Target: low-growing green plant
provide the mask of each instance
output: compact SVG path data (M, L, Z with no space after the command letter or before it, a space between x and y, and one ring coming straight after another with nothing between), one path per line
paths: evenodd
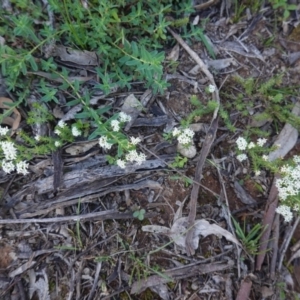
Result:
M297 9L297 5L295 4L291 4L287 1L289 0L269 0L273 8L273 9L277 10L282 11L282 19L285 20L290 16L290 12Z
M240 85L240 90L239 94L224 92L221 94L228 99L223 105L222 110L233 112L236 110L243 116L250 116L250 111L254 109L255 106L260 105L260 112L251 117L254 120L258 122L265 120L273 120L274 124L285 123L289 123L296 128L300 128L300 118L295 116L292 112L293 104L291 97L299 87L286 87L282 85L283 77L283 73L272 77L263 82L259 79L249 78L245 79L238 76L234 77L234 82ZM255 127L248 126L245 135L249 136L254 135L261 137L267 137L268 133Z
M66 1L50 0L46 11L39 4L29 0L15 0L14 4L19 13L15 15L7 11L0 11L0 35L4 38L6 43L0 49L0 59L1 69L9 89L16 89L24 86L33 76L26 76L29 71L34 72L43 71L48 72L60 69L52 57L40 56L46 47L50 47L57 42L63 41L65 46L93 51L99 56L99 64L95 71L101 80L99 87L107 94L114 86L123 87L129 87L132 81L145 81L146 88L151 86L154 92L163 91L167 83L162 79L164 54L160 49L167 38L166 32L169 25L184 26L189 22L187 18L180 19L180 14L193 11L191 4L187 1L178 3L169 0L159 1L130 1L118 0L90 1L86 8L80 0L72 1ZM55 100L55 89L49 89L39 83L40 88L45 94L43 101ZM167 14L172 14L179 18L176 22L168 21ZM23 47L15 47L15 36ZM52 21L50 15L55 18L55 27ZM37 20L38 26L32 21Z
M135 211L134 210L133 217L139 219L140 221L144 220L145 212L146 212L145 209L140 209Z
M187 162L189 160L185 157L183 157L178 154L177 155L174 160L174 161L171 165L172 167L177 168L183 168Z
M243 229L240 225L232 216L232 220L235 228L236 234L238 238L241 242L245 250L251 255L257 255L258 253L259 245L259 241L266 228L265 228L260 224L259 223L255 225L254 226L249 232L247 232L246 227L246 221L244 221L244 224Z
M127 162L135 162L139 164L145 160L145 154L136 152L136 146L141 140L135 137L128 137L121 132L121 128L131 118L122 112L109 116L110 106L95 108L90 102L93 91L99 89L107 94L116 88L130 88L131 81L142 81L146 87L151 87L154 93L163 92L167 85L162 76L163 72L164 52L159 50L167 39L167 26L186 26L189 20L181 14L193 11L189 1L128 1L118 0L90 1L86 7L78 0L72 2L66 1L50 0L45 10L39 3L28 0L14 0L13 8L19 12L0 11L0 34L5 41L0 50L0 58L1 72L4 77L8 90L13 90L18 99L4 114L0 115L0 122L22 104L27 105L27 99L33 88L38 92L38 107L29 113L27 123L31 125L46 122L55 123L54 137L33 136L25 130L18 132L24 142L3 145L12 149L16 147L18 154L27 153L22 156L7 160L2 148L4 161L1 166L10 173L20 161L32 159L34 155L49 154L67 142L73 142L77 136L86 136L90 128L94 131L88 135L89 140L99 137L99 145L106 151L111 149L111 155L107 156L108 161L125 168ZM57 43L63 43L66 47L94 52L99 59L98 65L93 70L101 81L93 84L93 89L87 89L85 83L72 77L72 70L57 62L55 58L55 48ZM60 105L59 94L64 95L68 107L79 106L81 111L75 114L76 122L56 121L42 104L52 105L56 103ZM13 143L5 131L0 140ZM169 15L176 16L176 21L170 21ZM28 146L31 151L24 151Z

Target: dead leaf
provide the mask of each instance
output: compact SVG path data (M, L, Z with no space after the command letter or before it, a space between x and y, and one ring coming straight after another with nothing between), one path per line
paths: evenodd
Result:
M239 181L234 181L234 190L237 196L241 201L243 203L249 205L257 203L256 200L251 197L252 196L248 194L238 182Z
M238 64L234 58L228 58L224 59L212 60L207 61L207 65L210 67L214 68L216 70L221 70L226 68L230 66L230 65L237 66Z
M241 55L246 57L257 58L262 61L265 62L265 61L262 55L258 49L253 45L247 45L243 44L243 46L240 44L236 42L224 42L221 46L224 50L229 51L235 52Z
M39 300L50 300L49 289L49 284L47 275L45 271L43 270L42 269L42 274L45 276L38 278L40 279L36 280L36 276L35 271L31 269L32 270L28 270L29 280L29 297L31 300L33 295L36 291Z
M180 48L179 44L176 44L173 48L170 53L167 57L167 60L177 61L179 57L179 52Z
M74 156L77 155L87 152L89 150L97 144L98 144L98 140L96 141L86 141L82 143L79 143L75 145L69 147L64 150L69 154Z
M10 126L12 127L12 131L11 135L15 134L14 133L18 128L21 120L21 116L19 112L16 108L14 108L12 114L14 116L10 117L11 116L4 117L1 123L1 124L5 124ZM10 110L8 109L12 108L4 103L12 103L14 102L10 99L5 97L0 97L0 108L4 110L4 113L2 114L5 114L5 109Z
M12 270L9 274L9 277L14 278L14 277L23 273L27 270L33 267L36 263L36 261L30 260L29 261L25 263L13 271Z
M269 161L272 161L279 158L283 158L295 145L297 141L298 137L298 131L290 124L286 123L285 125L276 139L273 145L278 147L277 149L269 154ZM294 115L299 117L300 115L300 101L298 101L295 105L292 111Z
M183 217L176 220L170 229L167 227L155 225L147 225L142 227L143 232L152 232L157 234L159 233L167 235L172 239L177 246L181 247L184 252L186 243L185 242L186 238L186 234L188 230L187 225L187 217ZM238 245L241 245L238 241L230 232L215 224L211 224L207 221L203 219L199 219L201 220L196 220L192 229L193 233L193 239L192 243L193 249L198 249L199 237L200 235L204 237L212 234L225 237L227 240L232 242Z
M62 46L56 46L54 52L54 56L58 56L62 61L72 62L81 65L97 66L99 64L97 54L94 52L83 50L85 51L76 50L68 47Z

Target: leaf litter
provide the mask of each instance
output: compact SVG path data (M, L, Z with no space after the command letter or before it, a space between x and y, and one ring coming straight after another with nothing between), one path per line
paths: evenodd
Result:
M211 19L206 25L205 35L218 59L208 59L206 48L196 42L188 44L174 31L170 31L177 43L170 51L169 59L179 64L175 74L165 74L170 84L166 95L154 96L151 91L134 88L128 92L114 88L108 96L93 94L91 105L100 108L109 104L114 111L122 111L131 115L132 121L126 125L126 133L144 136L143 147L148 150L148 160L139 166L130 165L124 170L107 164L105 154L100 153L96 141L79 140L62 148L62 152L50 157L35 157L31 163L32 175L30 179L18 177L17 182L12 175L0 174L3 186L1 223L3 244L1 248L3 274L12 281L0 280L0 296L25 292L30 298L34 295L40 299L58 299L59 290L63 299L100 298L107 299L129 293L133 299L144 299L149 288L153 299L234 299L279 297L282 292L276 285L284 276L286 285L283 289L286 294L292 293L286 289L293 284L298 291L296 275L283 268L286 274L270 280L267 275L270 271L266 258L272 258L269 252L273 221L278 200L274 177L269 174L261 178L252 175L250 165L238 163L232 154L234 141L238 135L229 131L218 116L219 106L215 109L213 117L201 117L201 129L197 133L195 146L196 158L190 160L185 168L178 172L168 166L177 154L174 145L155 147L163 143L163 134L194 110L187 98L195 94L205 102L209 98L203 91L207 80L218 89L210 96L222 106L228 100L225 95L238 89L227 77L232 73L245 78L252 76L264 78L285 67L283 55L275 48L271 51L257 34L262 19L250 15L249 20L232 25L225 23L230 11L229 0L219 6L218 1L209 1L195 8L206 13L218 10L223 19ZM265 130L278 148L269 155L270 160L286 157L292 152L299 153L298 130L289 124L279 124L273 119L255 123L234 109L229 116L241 134L248 125ZM60 65L73 68L72 75L67 78L71 82L81 81L90 84L98 79L89 71L100 63L96 53L55 45L49 56L54 56ZM250 259L244 253L239 257L235 246L241 250L241 244L229 224L228 217L223 215L229 211L249 226L259 223L269 225L262 236L258 255ZM11 127L14 134L22 125L21 112L15 108L9 110L14 101L2 94L0 109L10 112L1 122ZM75 118L82 109L81 104L66 109L62 101L58 104L59 116L66 122ZM53 85L63 82L62 78L49 72L28 72L26 76L41 76ZM293 47L287 58L290 64L297 64L299 50ZM133 219L133 212L138 209L146 209L144 222ZM52 124L46 123L32 130L44 136ZM299 256L299 250L293 248L294 254L285 260L292 265ZM269 26L260 31L266 41L270 37ZM19 239L26 242L28 252L17 247ZM272 245L273 254L279 252L276 267L284 250L275 252L280 245ZM292 112L299 117L299 106L297 101ZM262 181L268 194L267 204L262 191ZM257 98L258 104L253 110L258 115L261 104ZM207 212L204 207L212 207L217 214ZM213 165L210 160L213 154L218 164ZM224 179L222 186L216 166ZM291 81L300 79L295 72ZM252 184L244 183L244 174ZM224 201L224 188L229 202ZM35 100L39 103L39 96L33 93ZM183 179L189 178L192 188ZM295 236L299 239L299 232L296 228ZM237 271L240 267L243 271L242 275ZM54 284L56 292L50 289Z

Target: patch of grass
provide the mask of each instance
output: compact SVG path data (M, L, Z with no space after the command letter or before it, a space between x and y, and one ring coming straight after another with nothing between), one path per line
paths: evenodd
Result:
M240 225L232 216L232 220L235 228L236 234L238 238L241 242L245 250L251 255L258 255L259 241L264 232L266 228L264 228L261 224L257 224L251 229L247 233L246 226L246 221L244 221L244 224L243 229Z

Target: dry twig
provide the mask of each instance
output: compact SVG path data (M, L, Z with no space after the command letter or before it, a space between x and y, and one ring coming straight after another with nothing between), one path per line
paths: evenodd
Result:
M211 84L215 86L215 91L213 94L213 98L218 104L217 108L215 109L210 127L205 139L196 168L194 181L199 182L201 181L202 172L203 166L207 157L209 153L213 142L215 138L218 125L218 119L217 117L220 103L219 94L214 78L210 72L207 67L201 59L184 41L180 36L168 28L169 31L177 41L188 53L200 67L203 72L208 78ZM192 228L194 222L196 217L197 200L199 192L199 184L193 184L193 185L189 207L190 209L188 218L189 228ZM192 246L193 230L189 230L187 234L186 241L186 247L187 253L191 255L194 254L194 250Z

